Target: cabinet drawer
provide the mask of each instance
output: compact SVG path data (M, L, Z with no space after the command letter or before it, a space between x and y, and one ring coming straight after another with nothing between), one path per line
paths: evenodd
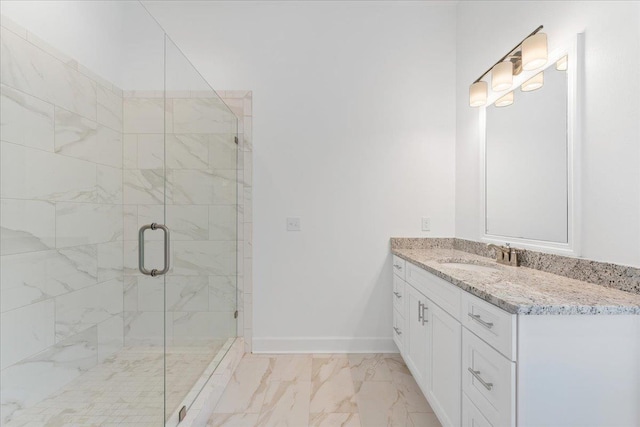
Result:
M462 341L462 387L463 391L474 405L478 408L491 425L498 426L515 426L515 369L516 365L472 333L463 328Z
M460 316L461 296L462 291L457 287L442 279L408 262L406 268L407 282L412 285L448 313L459 321Z
M395 275L393 277L393 305L394 309L402 313L404 309L405 287L405 283L402 279Z
M393 255L393 273L402 279L405 280L406 274L405 276L406 265L406 261L400 258L395 255Z
M491 423L485 418L477 407L469 400L467 396L463 392L462 401L462 427L493 427Z
M461 323L468 329L473 332L509 359L515 362L516 358L516 342L514 335L516 332L516 315L511 314L466 292L462 292L462 307L460 315Z
M404 354L404 346L405 322L403 317L398 310L394 309L393 312L393 338L401 354Z

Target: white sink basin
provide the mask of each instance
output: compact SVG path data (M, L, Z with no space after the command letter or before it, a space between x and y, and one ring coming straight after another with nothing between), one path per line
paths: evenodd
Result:
M454 262L449 262L445 263L441 263L441 265L446 267L475 272L500 272L500 270L496 268L489 267L481 265L464 263Z

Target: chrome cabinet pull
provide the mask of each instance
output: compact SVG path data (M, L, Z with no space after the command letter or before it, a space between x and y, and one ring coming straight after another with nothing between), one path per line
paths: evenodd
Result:
M167 226L162 224L153 223L151 224L143 225L139 231L139 243L138 247L139 251L139 269L141 273L154 277L159 275L163 275L167 273L170 267L170 232ZM164 232L164 265L162 270L153 269L151 270L146 269L144 265L144 249L145 245L144 234L147 229L155 230L160 229Z
M398 335L402 335L402 333L398 328L394 326L393 328L396 334Z
M490 329L495 325L491 322L487 322L483 320L482 320L480 315L475 315L472 313L468 313L468 317L469 316L474 320L483 326L489 329Z
M398 270L401 270L401 266L396 264L392 264L394 265L392 266Z
M423 320L424 311L422 307L423 307L423 305L421 301L418 301L418 322L422 322Z
M403 296L399 293L395 291L393 292L394 294L398 299L402 297Z
M487 390L491 391L493 386L493 383L488 383L483 380L480 376L480 371L476 371L469 367L468 370Z
M423 303L422 308L422 325L426 325L424 324L428 322L428 321L426 317L425 311L429 309L428 308L425 303L424 305Z

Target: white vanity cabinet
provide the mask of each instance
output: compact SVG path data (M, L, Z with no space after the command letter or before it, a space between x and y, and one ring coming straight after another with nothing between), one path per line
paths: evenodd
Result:
M594 426L640 426L640 315L514 315L481 299L413 264L394 255L394 337L406 363L443 426L484 427Z
M434 300L438 300L447 307L460 307L460 297L458 289L425 271L421 270L409 263L403 265L394 256L394 265L401 265L402 269L394 268L394 299L398 298L395 293L402 285L405 298L402 315L394 308L394 322L397 317L403 316L406 333L400 350L407 365L443 425L459 426L461 421L461 372L460 368L461 348L461 325L458 319L440 307ZM407 278L406 282L401 278L401 274Z
M484 302L425 270L394 256L393 300L394 310L394 338L406 363L443 426L502 426L515 425L515 404L512 398L515 363L491 346L502 349L511 356L512 338L507 336L513 332L514 316ZM399 336L397 329L401 323L404 329Z

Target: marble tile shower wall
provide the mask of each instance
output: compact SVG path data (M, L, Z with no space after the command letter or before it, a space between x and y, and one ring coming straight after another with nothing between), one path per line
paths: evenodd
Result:
M49 47L35 36L3 18L0 37L1 109L0 143L1 157L0 195L1 199L0 295L2 411L5 421L14 411L39 401L120 349L123 344L123 294L122 91L63 54Z
M164 92L124 92L123 107L124 154L124 250L125 284L124 305L125 345L163 345L165 330L168 345L185 345L236 336L236 254L237 168L235 136L236 124L220 100L212 93L175 92L166 94L166 112ZM171 228L171 268L165 277L144 276L137 270L138 228L153 222L165 222ZM162 268L162 231L148 231L145 249L147 268Z

